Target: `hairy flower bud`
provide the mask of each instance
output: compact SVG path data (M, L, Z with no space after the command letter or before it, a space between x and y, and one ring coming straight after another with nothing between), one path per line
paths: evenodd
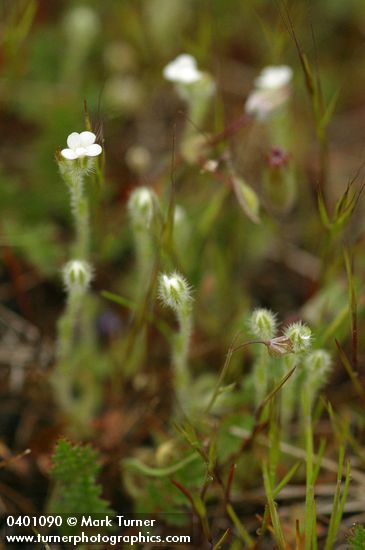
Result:
M290 325L285 329L284 334L290 341L292 345L294 353L298 353L306 351L311 347L311 331L309 327L301 322L297 322Z
M159 281L159 296L162 303L167 306L170 307L178 313L182 311L190 308L190 303L192 299L190 288L185 278L177 272L168 275L161 273Z
M91 8L87 6L74 6L67 13L64 20L64 31L71 42L83 46L90 45L100 30L100 21L96 12Z
M81 260L70 260L64 267L62 271L63 275L63 280L65 285L67 289L70 294L81 294L85 292L89 286L92 279L92 270L90 264L85 261Z
M309 353L305 359L304 365L307 378L308 384L316 388L322 386L326 382L326 378L331 368L331 358L330 354L326 350L319 349Z
M254 335L265 340L269 340L273 338L276 334L277 326L276 316L272 311L263 308L259 308L254 310L249 320L250 329L253 335Z
M133 191L129 198L128 207L133 224L140 227L149 228L153 218L156 204L157 204L157 197L153 190L146 187L140 187Z

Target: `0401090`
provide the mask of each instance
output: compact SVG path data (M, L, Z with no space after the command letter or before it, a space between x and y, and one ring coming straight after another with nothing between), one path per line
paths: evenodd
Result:
M50 527L54 526L59 527L62 525L62 517L59 515L51 516L53 515L29 516L26 515L22 516L14 516L8 515L6 521L9 527L15 526L34 527Z

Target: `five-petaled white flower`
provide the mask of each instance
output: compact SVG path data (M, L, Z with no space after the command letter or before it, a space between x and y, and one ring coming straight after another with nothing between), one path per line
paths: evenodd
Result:
M197 63L194 57L188 54L181 54L174 60L166 65L163 70L163 74L164 78L170 81L183 84L191 84L198 81L203 77L203 73L197 69Z
M93 132L87 131L80 132L82 133L73 132L68 136L67 141L68 148L62 149L61 154L65 159L69 160L73 160L87 156L88 157L94 157L100 155L102 151L102 147L98 144L95 143L96 136Z

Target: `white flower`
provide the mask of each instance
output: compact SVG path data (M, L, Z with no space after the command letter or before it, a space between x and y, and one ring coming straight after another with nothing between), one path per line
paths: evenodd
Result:
M174 60L166 65L163 70L163 74L164 78L170 81L179 83L184 84L191 84L198 81L203 77L203 73L197 69L197 63L195 58L188 54L181 54Z
M245 111L250 115L256 116L260 120L264 120L274 111L283 105L289 100L290 90L289 84L292 78L293 70L289 67L284 65L282 66L269 66L263 69L260 74L255 80L255 88L249 95L245 104Z
M72 160L85 157L94 157L100 155L102 151L102 147L98 144L94 143L96 138L95 133L88 131L84 131L80 133L74 132L68 136L67 141L68 148L62 150L61 154L65 159Z
M285 65L279 66L268 66L263 69L260 74L255 80L255 84L256 88L264 90L271 90L281 88L289 84L291 80L293 75L293 71L290 67Z

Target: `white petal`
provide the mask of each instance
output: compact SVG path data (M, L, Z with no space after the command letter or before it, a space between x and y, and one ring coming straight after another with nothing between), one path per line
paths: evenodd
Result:
M67 144L70 149L76 149L80 144L80 134L76 132L74 132L70 134L67 139Z
M293 73L292 69L289 66L283 65L279 66L268 66L263 69L260 74L255 80L255 86L260 89L275 89L280 88L289 84L290 80L292 79Z
M289 97L288 89L284 87L285 88L273 89L255 89L248 97L245 104L245 109L246 113L256 116L261 120L263 120L274 111L286 103Z
M195 58L191 55L189 54L181 54L172 62L174 63L186 66L192 66L196 68L197 66L197 62Z
M66 148L61 151L61 154L65 159L72 160L76 159L78 156L76 152L72 149L70 149Z
M100 155L102 151L102 147L98 144L92 144L86 148L86 155L90 157L92 157Z
M85 147L87 147L91 145L95 142L96 137L94 133L89 131L84 131L80 133L80 144Z

